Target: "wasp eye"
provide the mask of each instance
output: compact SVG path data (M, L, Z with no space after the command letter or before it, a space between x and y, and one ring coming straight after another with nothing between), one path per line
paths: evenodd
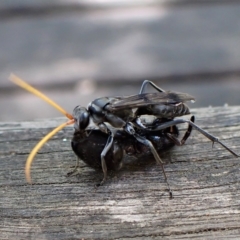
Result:
M90 116L89 113L85 107L78 106L74 108L73 112L73 116L75 120L75 123L74 128L77 130L82 130L86 129L89 124L89 120Z

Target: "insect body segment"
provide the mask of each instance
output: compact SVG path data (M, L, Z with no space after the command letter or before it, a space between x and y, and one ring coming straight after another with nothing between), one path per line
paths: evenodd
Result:
M173 119L173 118L181 116L190 114L190 111L187 105L183 103L176 103L178 104L160 105L150 105L145 107L141 107L137 109L136 115L138 116L145 115L153 115L159 118Z

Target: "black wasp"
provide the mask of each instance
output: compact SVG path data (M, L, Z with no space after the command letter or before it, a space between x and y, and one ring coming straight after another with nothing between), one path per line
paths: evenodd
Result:
M215 137L194 124L194 116L189 120L174 118L190 114L189 107L184 103L187 101L194 101L193 97L184 93L165 91L157 86L151 81L145 80L142 85L139 94L130 96L118 97L107 97L99 98L91 102L87 108L77 106L73 111L73 116L68 113L41 93L27 84L16 76L11 75L10 79L22 87L39 96L54 106L68 117L70 121L59 126L42 139L30 154L26 164L26 176L29 182L31 181L30 176L30 169L31 163L38 149L56 133L67 125L74 123L75 132L72 143L72 147L77 156L81 158L91 166L95 167L94 159L89 158L86 151L85 158L79 150L78 143L82 144L80 139L88 139L85 146L95 138L99 138L102 133L106 134L100 141L104 145L103 149L98 148L100 156L100 160L96 164L100 165L103 171L104 175L103 179L99 185L103 184L106 180L108 167L117 168L122 161L121 151L115 149L124 149L127 154L126 147L131 146L132 142L138 142L146 146L150 150L157 162L162 168L166 182L167 180L162 161L158 154L158 152L153 144L153 138L160 134L162 139L156 146L160 146L162 142L169 141L169 146L174 144L178 145L182 145L186 140L190 134L193 127L214 143L217 142L238 158L238 155L221 142ZM181 123L188 123L189 127L182 140L179 142L176 125ZM121 144L119 140L117 146L115 143L119 138L117 129L120 129L121 137L125 136L131 140L126 141L127 145ZM142 115L150 115L156 118L151 124L145 124L142 120ZM91 134L88 130L90 119L98 128L97 132ZM151 86L157 91L154 93L143 93L147 85ZM107 156L112 153L112 158ZM96 134L100 135L95 137Z
M216 138L199 127L192 120L178 119L174 119L177 117L190 114L189 107L184 103L187 101L194 101L193 97L185 93L167 92L157 86L152 81L145 80L142 85L139 94L125 97L105 97L96 99L90 103L87 109L78 105L73 111L73 116L75 120L75 132L84 132L89 124L90 118L97 127L103 132L108 133L108 138L105 146L101 154L101 164L104 175L103 181L99 184L103 184L107 176L106 155L113 145L115 136L115 128L119 128L126 132L130 136L134 137L139 142L149 147L157 162L162 165L163 163L151 142L145 136L146 132L143 134L139 134L137 129L152 131L162 131L175 126L181 123L187 123L192 127L193 127L213 142L217 142L234 155L239 156L231 150ZM146 126L142 123L141 118L142 115L151 115L156 117L155 124L152 126ZM171 132L167 132L166 136L179 146L183 144ZM151 85L158 92L154 93L143 93L145 88L147 85ZM114 129L110 128L106 123L110 124ZM163 170L166 179L165 171Z

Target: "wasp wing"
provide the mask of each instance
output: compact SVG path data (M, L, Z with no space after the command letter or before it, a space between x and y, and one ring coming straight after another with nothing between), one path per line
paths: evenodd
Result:
M130 109L147 106L149 105L168 104L176 104L188 101L194 101L194 97L190 95L185 93L171 92L159 92L157 93L147 93L129 96L126 96L113 98L109 105L107 107L109 111L112 111L124 109Z

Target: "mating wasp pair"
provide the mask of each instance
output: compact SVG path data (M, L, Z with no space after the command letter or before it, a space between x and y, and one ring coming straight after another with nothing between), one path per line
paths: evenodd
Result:
M124 158L124 154L132 155L137 157L146 152L151 152L157 163L161 166L170 195L172 198L172 193L169 185L162 161L158 154L176 145L180 146L183 145L190 135L193 127L194 128L214 143L217 142L232 154L237 157L239 156L215 137L202 129L194 123L194 115L189 120L177 118L191 113L185 102L195 100L190 94L167 91L165 91L150 81L146 80L143 83L138 94L129 96L113 97L104 97L93 100L87 108L80 106L75 107L72 114L67 113L65 110L42 93L31 86L16 76L12 74L9 79L21 87L43 99L66 116L70 120L57 127L48 134L34 147L29 156L26 163L25 172L27 181L31 184L30 170L32 162L39 149L54 135L68 125L74 124L74 133L71 144L73 150L78 158L75 169L69 175L76 172L78 168L79 158L91 167L102 169L104 175L102 180L97 186L101 185L106 181L108 170L118 170L123 166ZM185 134L181 140L178 139L179 133L177 124L188 123L188 128ZM143 119L143 115L149 115L154 117L153 121L146 123ZM145 93L145 89L149 85L155 89L156 93ZM91 120L97 129L89 129L88 127Z

